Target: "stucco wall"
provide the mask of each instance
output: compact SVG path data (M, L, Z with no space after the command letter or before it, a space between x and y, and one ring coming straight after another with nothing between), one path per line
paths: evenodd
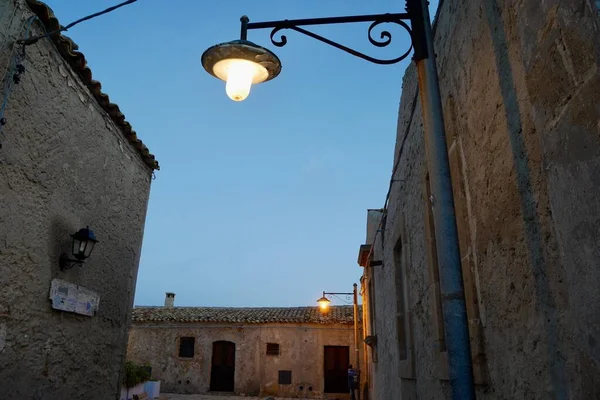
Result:
M485 0L473 1L443 0L435 38L456 203L475 369L478 376L478 398L504 399L600 398L600 240L600 18L594 2L584 0L529 2ZM383 266L371 266L375 281L376 325L379 361L373 365L373 399L433 399L446 398L450 392L443 365L435 308L436 282L431 268L430 239L428 231L425 151L415 69L411 67L405 75L399 117L396 156L407 133L390 199L382 251L380 234L375 245L375 260L383 260ZM394 285L394 247L400 238L408 260L405 275L414 362L412 376L400 378L396 320L386 317L396 312L396 289ZM415 99L417 103L413 116L410 110Z
M353 327L349 325L287 324L242 325L211 324L150 325L135 323L129 333L128 359L141 364L149 363L153 369L153 375L161 381L161 387L164 392L183 393L209 393L213 342L223 340L236 343L236 352L234 389L236 393L251 395L275 395L289 397L324 398L347 398L344 394L324 395L323 390L324 346L330 345L341 346L349 346L349 353L352 361L354 345ZM192 360L178 358L178 337L196 337L195 354ZM292 385L278 385L278 370L292 370ZM280 356L266 355L266 343L278 343L280 347Z
M6 113L7 122L0 139L0 289L0 396L3 400L18 399L108 399L117 397L120 376L126 349L127 331L133 299L151 179L151 172L123 138L121 133L60 56L49 41L43 40L27 48L26 71L12 93ZM52 278L63 279L100 293L100 306L96 316L90 317L54 311L48 298ZM12 43L24 33L24 22L31 14L23 2L1 0L0 5L0 65L6 66ZM58 259L61 253L70 253L70 234L87 225L94 230L99 241L91 257L84 265L64 272L59 269Z

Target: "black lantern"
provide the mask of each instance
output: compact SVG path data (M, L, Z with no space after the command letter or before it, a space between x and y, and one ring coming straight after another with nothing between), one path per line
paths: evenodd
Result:
M71 268L75 265L80 265L90 256L95 245L98 241L95 236L92 230L86 227L71 235L72 239L72 254L75 259L71 259L65 254L61 255L59 262L61 269L67 269Z

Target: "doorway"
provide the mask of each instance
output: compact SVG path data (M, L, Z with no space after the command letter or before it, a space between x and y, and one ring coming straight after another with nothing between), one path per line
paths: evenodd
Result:
M210 384L210 391L221 392L234 392L235 361L235 343L227 341L217 341L213 343L212 362Z
M349 350L349 346L324 346L324 393L349 393L348 382Z

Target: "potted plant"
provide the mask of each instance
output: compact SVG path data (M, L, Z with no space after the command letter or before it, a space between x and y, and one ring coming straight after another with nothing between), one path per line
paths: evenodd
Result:
M151 370L146 366L141 366L129 361L125 365L125 369L123 377L123 387L125 394L122 389L121 400L129 400L129 395L141 394L144 390L144 383L150 379L151 375Z

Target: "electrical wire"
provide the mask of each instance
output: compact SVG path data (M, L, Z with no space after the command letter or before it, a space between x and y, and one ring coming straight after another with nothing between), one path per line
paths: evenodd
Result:
M111 12L117 9L122 7L133 3L138 0L127 0L123 2L99 12L83 17L57 30L45 33L45 34L17 41L18 44L26 45L30 45L35 43L41 39L55 35L68 30L79 23L87 21L97 17Z
M373 244L370 249L367 258L368 261L373 253L375 241L377 233L381 231L382 250L384 249L385 229L387 221L387 211L393 185L397 180L394 179L400 164L400 163L407 139L409 135L417 103L418 95L419 92L417 88L413 97L410 114L410 117L405 129L396 160L393 167L384 204L382 211L383 214L380 220L377 228L375 232L375 236Z
M2 133L3 128L7 121L4 116L10 95L12 92L14 85L20 83L20 75L26 71L22 63L25 58L25 46L36 43L41 39L50 37L65 31L80 23L90 20L97 17L111 12L126 5L136 2L138 0L127 0L123 2L99 12L83 17L65 26L61 26L57 31L45 32L41 35L30 37L30 31L33 22L39 19L35 16L31 17L25 22L26 26L24 38L16 41L16 44L21 46L21 51L15 54L16 46L13 46L4 77L4 96L0 108L0 133Z
M417 88L413 97L412 105L411 106L410 117L406 127L404 135L399 149L397 158L395 164L393 168L389 186L388 187L388 191L386 195L386 199L384 204L384 208L386 211L385 215L382 218L382 243L384 243L385 235L385 229L387 221L387 211L391 194L392 188L395 181L396 183L395 177L401 160L401 156L403 152L407 139L409 135L414 115L416 108L418 97L419 92Z
M24 39L29 39L29 36L32 24L36 21L39 20L37 16L32 16L26 21L27 25Z
M16 13L18 7L14 6L13 7L12 13L9 18L8 23L6 26L7 27L7 31L10 31L10 29L12 26L13 21L15 17ZM2 42L0 45L0 49L4 49L4 46L9 36L10 35L5 35L2 40Z
M3 99L0 108L0 133L2 133L4 125L6 124L5 112L8 104L8 101L15 85L20 83L21 75L25 72L25 68L23 65L26 55L24 46L21 47L20 51L17 50L17 46L13 45L9 59L9 64L5 72L4 81ZM29 38L31 27L34 21L38 20L37 16L32 16L25 21L24 25L25 33L22 40L26 40Z
M381 219L375 232L375 236L373 240L373 244L370 249L367 258L368 261L373 254L374 245L378 233L381 229L382 234L381 245L383 252L384 248L385 229L387 221L387 210L393 184L396 180L394 178L397 171L408 135L410 131L410 127L413 119L419 91L417 86L413 99L409 121L404 134L400 147L396 161L393 168L383 208L381 210L383 214ZM439 0L438 5L434 19L432 29L432 35L434 39L437 29L441 10L445 0Z

